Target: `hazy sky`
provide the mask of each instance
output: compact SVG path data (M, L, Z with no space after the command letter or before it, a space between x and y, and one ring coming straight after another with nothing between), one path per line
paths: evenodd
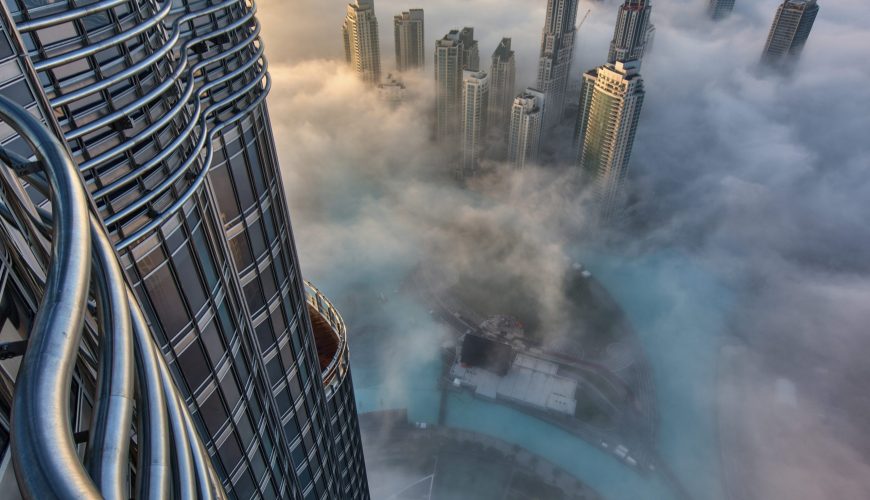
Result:
M870 416L870 393L864 389L870 370L870 155L870 8L868 0L821 0L819 15L799 64L791 78L759 73L757 65L778 0L738 0L733 16L714 25L704 15L706 0L654 0L652 21L657 27L656 40L641 69L647 92L633 153L630 181L644 223L615 239L641 253L650 248L678 248L715 268L742 294L732 329L749 347L760 381L757 393L746 393L747 416L779 431L774 458L760 450L758 499L870 499L870 443L864 428ZM345 2L338 0L261 0L259 14L274 82L270 106L303 268L308 276L327 276L337 264L349 283L368 280L431 254L450 260L456 272L484 267L494 254L541 290L568 265L567 248L585 233L582 199L563 188L563 169L552 167L485 179L472 188L484 201L440 180L442 154L429 143L432 71L406 79L417 98L397 110L386 108L344 68L340 30ZM518 59L518 86L533 85L545 0L375 0L380 26L384 73L393 68L392 15L412 7L426 8L427 62L430 66L434 41L452 27L475 26L484 68L500 37L511 36ZM604 62L618 2L581 0L579 18L592 11L579 33L573 76ZM765 404L767 382L782 376L794 381L802 398L801 411L786 415Z

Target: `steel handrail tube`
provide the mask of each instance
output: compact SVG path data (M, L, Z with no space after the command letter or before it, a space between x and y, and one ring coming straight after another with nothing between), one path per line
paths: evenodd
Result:
M186 51L188 46L200 41L215 37L223 33L227 33L241 26L253 17L255 13L251 12L232 24L203 36L186 41L182 46L182 56L172 74L163 82L145 95L122 108L101 118L69 132L65 136L68 140L80 137L110 122L127 115L130 110L138 108L156 99L171 86L175 84L182 75L190 70L187 66L187 56ZM173 30L166 44L146 58L111 76L79 89L51 100L51 106L56 107L85 97L110 87L123 80L139 73L162 58L174 48L180 37L179 19L175 21ZM198 12L196 17L207 14ZM233 0L224 3L235 3Z
M198 154L192 154L183 163L156 186L120 210L105 219L107 225L111 225L128 216L151 202L171 187L181 176L185 174L199 157ZM248 83L239 91L218 102L207 107L204 112L199 113L202 106L201 94L207 89L198 89L195 104L197 117L201 124L201 132L207 130L206 120L212 109L220 108L226 103L234 101L239 97L248 93L265 78L266 70L264 66L257 78ZM199 152L206 146L206 137L203 133L195 146L194 151ZM203 170L208 170L211 163L203 165Z
M121 251L140 239L146 234L160 225L169 217L178 211L184 203L186 203L201 186L205 180L209 169L203 168L189 187L187 191L156 217L130 235L126 237L115 245L117 250ZM245 116L254 108L262 104L271 86L270 75L265 73L266 83L262 93L249 106L232 116L210 131L207 143L211 144L215 136L224 128ZM211 146L206 149L207 155L204 165L210 165L213 154Z
M93 252L94 285L97 290L99 319L101 329L97 390L87 449L87 469L106 500L126 500L130 498L128 487L130 438L132 421L135 372L134 368L133 337L125 280L111 244L100 221L92 214L90 220L90 229Z
M168 15L173 0L166 0L165 5L158 10L152 17L129 30L118 34L109 38L93 43L81 48L50 58L39 61L34 63L34 68L38 71L42 71L60 66L94 54L100 51L122 43L136 36L141 34L159 24Z
M61 13L55 14L17 23L17 28L19 32L24 33L52 26L83 17L109 9L129 1L130 0L104 0L82 7L65 11Z
M169 428L166 403L159 368L156 359L160 354L155 352L151 345L152 340L148 324L132 291L128 286L127 293L134 336L137 377L139 384L138 408L139 424L138 440L139 448L136 491L138 499L159 500L170 498L171 467Z
M94 192L93 197L100 198L117 190L131 183L150 172L159 165L161 161L174 152L189 138L193 130L197 128L198 123L198 119L191 119L179 135L175 139L156 155L147 162L116 180ZM259 29L240 44L234 47L229 51L221 53L219 57L210 58L203 63L201 63L190 69L193 73L198 69L239 51L252 42L258 37ZM197 91L202 92L202 88Z
M28 338L28 346L16 382L11 431L14 468L23 496L32 499L75 498L100 498L100 493L78 458L69 422L69 392L80 343L89 286L91 249L88 199L75 166L58 140L53 136L28 112L0 95L0 117L32 147L43 167L52 192L53 223L52 258L45 289Z

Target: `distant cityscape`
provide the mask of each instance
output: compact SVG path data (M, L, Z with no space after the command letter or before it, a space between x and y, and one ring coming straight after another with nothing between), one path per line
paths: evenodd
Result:
M502 161L517 170L540 162L548 131L569 120L574 122L573 145L580 185L592 194L594 215L603 222L621 214L626 202L626 185L631 155L645 95L640 63L651 49L657 28L651 23L652 4L651 0L625 0L618 8L608 54L602 65L582 72L579 96L569 88L576 37L589 12L577 23L579 0L548 0L541 40L536 87L517 91L515 56L511 38L503 38L493 53L489 69L481 69L479 47L473 27L454 28L434 42L435 101L434 106L434 139L455 153L454 172L459 181L479 176L483 159ZM378 28L374 0L356 0L347 6L347 15L342 29L347 62L364 82L377 86L383 99L398 104L404 97L406 88L399 75L404 71L421 71L425 66L425 15L423 9L412 9L394 16L396 67L399 74L382 82ZM787 71L796 61L806 43L819 9L816 0L786 0L778 7L760 60L763 68ZM734 9L735 0L708 0L708 16L715 21L726 19ZM577 101L576 111L566 103Z

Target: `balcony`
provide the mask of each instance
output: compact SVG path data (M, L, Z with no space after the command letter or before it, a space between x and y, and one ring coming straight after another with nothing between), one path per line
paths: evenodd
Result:
M324 387L327 392L327 396L342 382L348 369L348 357L347 332L345 324L340 314L328 299L315 287L309 282L305 280L306 301L313 329Z

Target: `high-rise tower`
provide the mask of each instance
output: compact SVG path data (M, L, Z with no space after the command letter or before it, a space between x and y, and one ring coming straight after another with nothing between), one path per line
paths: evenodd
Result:
M778 8L767 41L762 58L762 62L772 65L779 65L786 64L800 55L807 40L819 10L816 0L785 0Z
M723 19L729 16L733 10L735 4L735 0L709 0L708 12L712 19L717 20Z
M394 17L394 30L397 71L404 71L421 68L425 65L424 49L425 45L424 28L424 9L412 9Z
M452 30L436 43L434 59L435 63L436 98L436 137L440 142L458 134L460 130L463 66L464 47L458 30Z
M569 74L572 61L576 32L575 24L578 5L578 0L548 0L545 24L543 31L538 71L537 88L546 95L547 102L544 126L548 128L553 126L560 122L563 116Z
M648 35L651 6L649 0L625 0L624 4L620 6L614 31L614 35L610 45L608 56L608 62L612 64L618 61L625 61L640 60L643 56Z
M187 488L192 466L202 482L192 488L220 488L238 498L369 498L343 328L316 292L305 292L265 99L271 86L252 2L99 2L72 9L67 4L6 0L0 14L0 92L24 106L32 116L40 116L74 167L96 227L107 235L108 253L121 264L114 291L130 288L131 311L143 311L132 330L155 345L142 373L135 372L140 422L132 421L135 450L153 441L151 453L120 465L155 484L118 486L122 489L160 487L159 477L173 476L172 488ZM93 436L119 431L103 424L90 428L96 388L93 342L104 342L103 337L85 334L74 363L51 369L76 366L66 400L72 403L64 429ZM34 301L23 300L19 290L40 292L36 272L11 257L6 268L19 278L15 288L3 287L1 325L11 320L17 337L28 339L35 309ZM31 154L26 142L4 123L1 141L4 162L12 161L8 153ZM8 408L39 403L11 399L6 389L17 374L8 372L0 391L0 426L8 425ZM38 178L29 192L38 206L55 211L59 198L46 205ZM40 371L25 358L17 375ZM203 455L215 473L202 475L207 465L195 461ZM8 298L17 302L13 317L5 307ZM122 490L119 499L141 495ZM80 306L89 315L84 292ZM178 445L170 458L167 443ZM78 447L88 461L92 451ZM8 204L28 205L19 198ZM0 247L13 240L0 237ZM16 254L6 247L3 257Z
M474 71L480 71L480 62L478 41L474 39L474 27L465 27L458 33L463 46L463 70Z
M347 62L363 81L372 85L380 83L381 69L378 23L376 18L373 0L355 0L347 6L345 21L342 28L345 52Z
M534 89L528 89L514 99L511 112L508 147L508 160L516 169L522 169L527 163L536 161L540 152L545 100L545 95L541 92Z
M630 157L644 96L643 82L638 71L639 61L617 62L613 64L607 64L584 74L583 88L581 92L580 113L578 131L580 135L578 163L584 182L592 188L601 216L606 219L616 211L621 200L624 181L627 175Z
M465 178L474 176L477 172L484 134L487 126L490 84L488 75L482 71L465 71L463 81L462 140L462 162L458 177Z
M501 135L503 135L509 123L512 103L515 95L515 84L516 72L514 52L511 48L511 38L503 38L493 54L489 75L490 81L490 94L488 127Z

